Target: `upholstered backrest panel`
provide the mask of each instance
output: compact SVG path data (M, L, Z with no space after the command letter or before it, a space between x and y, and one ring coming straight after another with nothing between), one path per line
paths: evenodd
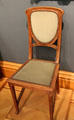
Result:
M58 25L58 17L56 13L55 12L43 11L36 11L38 12L33 12L31 15L31 24L33 33L37 39L38 40L43 43L47 43L51 41L55 36L57 31Z

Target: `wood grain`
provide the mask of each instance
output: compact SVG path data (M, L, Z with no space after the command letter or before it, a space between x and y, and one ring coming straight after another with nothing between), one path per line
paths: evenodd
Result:
M4 76L5 77L9 77L13 75L19 67L21 67L22 64L20 64L12 62L4 61L0 61L0 65L2 69Z
M48 100L48 96L43 92L32 91L30 92L27 88L26 91L25 90L24 95L20 102L20 106L21 110L19 114L17 116L15 113L14 107L12 107L7 116L7 117L9 120L13 118L13 120L24 120L24 117L27 120L49 120L49 109ZM71 98L72 91L70 90L60 89L60 93L57 97L56 99L56 103L54 115L55 120L66 120L66 116L68 111L69 103L69 102ZM70 118L72 117L72 113L69 119L70 120L71 120ZM27 96L28 98L26 101ZM29 94L29 98L28 96Z
M7 81L8 78L4 77L6 78L2 78L0 81L0 92L5 85L6 85Z
M72 103L71 103L68 116L68 120L74 120L74 104Z
M59 71L59 75L60 87L61 87L74 90L74 73L72 72L63 71Z
M6 88L2 89L2 91L0 91L0 120L4 120L6 116L11 108L13 103L12 101L11 94L9 90L10 89L4 89Z
M27 120L34 120L36 117L36 120L49 120L48 101L48 96L43 92L39 93L41 92L34 91L36 92L32 91L31 91L28 89L25 90L21 100L20 103L20 110L21 110L19 115L16 115L15 112L15 108L14 108L12 99L11 94L9 88L8 89L4 88L0 93L0 120L13 120L11 119L16 120L24 120L24 117ZM73 120L74 116L74 103L71 103L70 101L70 106L69 113L68 115L69 101L69 100L73 101L74 99L74 92L71 91L73 90L61 89L60 90L60 94L57 96L55 110L54 117L56 117L56 119L54 120L65 120L67 119L62 119L66 117L67 114L68 118L67 120ZM18 90L17 92L17 96L18 96L20 92ZM71 94L73 94L72 96L71 98Z

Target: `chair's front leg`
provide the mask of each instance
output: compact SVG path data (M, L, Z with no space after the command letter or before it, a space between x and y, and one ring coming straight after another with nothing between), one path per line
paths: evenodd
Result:
M54 105L53 100L53 96L48 95L49 101L49 110L50 116L50 120L53 120L53 116L54 108L53 109Z
M19 112L18 101L17 102L16 94L14 86L10 83L8 83L10 88L13 100L15 106L16 112L17 115Z

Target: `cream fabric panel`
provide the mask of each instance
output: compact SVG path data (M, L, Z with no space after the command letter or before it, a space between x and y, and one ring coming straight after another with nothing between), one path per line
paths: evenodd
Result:
M33 12L31 15L31 20L32 30L35 36L40 42L45 43L50 42L55 36L57 31L58 25L58 18L57 14L53 12L39 11L37 12Z

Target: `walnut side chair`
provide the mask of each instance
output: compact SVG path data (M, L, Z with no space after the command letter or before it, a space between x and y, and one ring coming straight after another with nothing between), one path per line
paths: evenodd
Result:
M23 92L26 87L27 88L35 90L45 91L48 94L49 106L50 120L53 120L53 115L54 111L55 97L57 92L58 94L59 90L59 82L58 78L59 64L60 48L61 42L62 22L62 19L64 12L62 9L54 7L49 7L43 6L45 7L38 7L28 8L26 11L28 23L29 42L29 57L27 61L21 66L13 76L8 79L8 83L11 91L14 103L16 111L16 113L19 113L19 101L16 96L15 86L19 86L22 87L21 91L22 94ZM55 61L45 60L37 59L33 58L33 47L37 47L36 46L42 46L50 47L56 50L56 59ZM57 41L57 45L53 44L56 42L54 41ZM31 41L34 40L34 43ZM20 95L22 96L24 94Z

